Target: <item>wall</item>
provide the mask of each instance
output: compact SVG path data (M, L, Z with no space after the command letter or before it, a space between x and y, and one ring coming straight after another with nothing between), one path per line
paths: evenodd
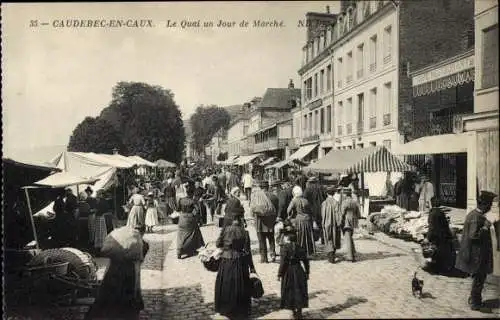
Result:
M279 125L278 126L278 138L281 139L287 139L292 138L292 124L281 124Z
M423 121L426 114L414 113L412 99L412 89L411 78L407 73L408 65L411 72L454 56L467 50L467 31L473 24L474 1L470 0L422 0L420 1L402 1L399 10L399 95L399 111L398 128L402 134L405 121L411 125L412 118L417 121Z

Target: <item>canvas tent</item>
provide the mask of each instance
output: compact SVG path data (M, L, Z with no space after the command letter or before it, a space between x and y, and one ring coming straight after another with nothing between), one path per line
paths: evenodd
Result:
M156 161L155 164L158 168L175 168L176 166L177 165L173 163L163 159L160 159Z

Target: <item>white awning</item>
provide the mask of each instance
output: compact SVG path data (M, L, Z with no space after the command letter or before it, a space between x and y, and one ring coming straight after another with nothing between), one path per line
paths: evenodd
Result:
M405 155L423 155L438 154L461 153L467 152L467 148L466 133L461 133L459 134L449 134L429 136L422 137L407 143L398 145L393 152L394 154Z
M244 165L248 164L254 160L255 159L261 156L263 154L252 154L254 155L242 156L237 159L236 164L239 165Z
M319 144L311 144L313 145L308 145L300 147L295 153L290 156L290 159L294 159L301 160L314 150L318 145Z
M276 157L271 157L267 159L260 163L260 166L264 166L268 165L277 159Z

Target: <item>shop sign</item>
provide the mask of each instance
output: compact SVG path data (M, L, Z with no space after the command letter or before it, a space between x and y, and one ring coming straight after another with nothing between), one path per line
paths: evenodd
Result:
M462 71L474 68L474 56L470 56L454 62L434 69L427 72L423 74L413 77L412 81L412 85L416 86L436 80L445 77L458 73Z

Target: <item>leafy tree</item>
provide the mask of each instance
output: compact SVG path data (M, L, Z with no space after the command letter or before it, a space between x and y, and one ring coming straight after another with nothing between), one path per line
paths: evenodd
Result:
M143 83L133 82L119 82L113 89L112 98L109 107L105 108L101 114L102 118L108 120L122 135L122 142L127 148L129 155L138 155L151 161L162 158L177 163L181 161L184 149L185 135L180 111L174 100L174 96L172 92L159 86L154 86Z
M203 154L205 150L206 145L208 145L214 135L221 129L227 129L230 122L230 116L226 109L214 105L206 106L201 105L197 107L196 111L190 118L190 123L192 128L193 140L193 147L198 153Z
M113 127L111 123L101 118L97 118L87 117L75 128L70 138L68 149L69 151L80 152L91 152L108 154L112 154L114 148L117 148L121 152L126 152L122 143L122 138L118 131Z

